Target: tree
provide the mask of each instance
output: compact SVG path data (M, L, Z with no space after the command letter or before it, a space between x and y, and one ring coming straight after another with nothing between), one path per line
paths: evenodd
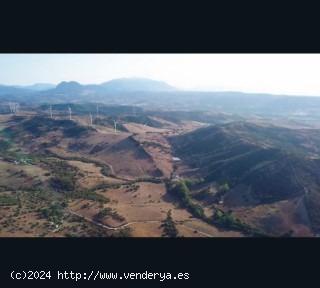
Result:
M167 213L167 216L162 225L162 226L164 229L164 234L169 237L177 237L178 235L178 231L172 218L171 211L170 209Z
M225 183L224 184L219 186L219 192L223 194L230 190L230 188L227 182Z

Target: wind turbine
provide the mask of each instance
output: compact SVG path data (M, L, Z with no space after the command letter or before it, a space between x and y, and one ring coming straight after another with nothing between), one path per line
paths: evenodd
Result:
M114 122L114 132L116 135L117 131L117 124L116 120L112 121Z
M96 108L96 116L98 119L99 115L99 106L97 103Z
M19 111L20 106L19 103L15 103L15 113L16 115Z
M13 114L17 113L16 112L17 107L17 103L11 102L9 102L10 113L11 112Z
M69 120L72 120L72 111L71 107L68 107L69 115Z
M89 115L90 122L90 126L93 126L93 118L91 112Z
M50 118L53 119L52 109L52 105L50 105L49 110L50 114Z
M9 102L9 107L11 115L12 114L14 113L13 107L13 103Z

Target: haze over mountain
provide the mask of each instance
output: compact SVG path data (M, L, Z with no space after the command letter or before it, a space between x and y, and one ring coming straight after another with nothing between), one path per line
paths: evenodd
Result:
M52 89L56 87L56 85L55 84L47 83L35 83L35 84L24 86L16 85L13 87L23 89L29 89L35 91L42 91Z
M179 90L164 82L143 78L120 78L98 84L84 84L74 81L64 81L50 89L46 90L45 87L52 87L52 84L37 84L29 86L0 86L0 101L15 101L27 104L36 103L61 103L70 102L74 103L97 102L114 105L130 105L141 106L151 109L195 111L211 111L236 114L241 115L258 115L263 117L268 116L282 117L298 119L317 121L320 114L320 97L301 97L281 95L233 92L212 92Z
M166 83L167 82L153 80L144 78L122 78L118 79L115 79L101 84L101 87L102 86L110 91L154 91L152 92L161 91L172 91L177 90L176 88Z
M13 95L20 94L28 92L28 90L23 88L13 86L1 85L0 86L0 96L5 95Z

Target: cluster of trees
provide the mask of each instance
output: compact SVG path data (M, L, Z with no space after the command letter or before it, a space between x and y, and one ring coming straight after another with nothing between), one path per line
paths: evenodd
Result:
M233 216L231 212L225 212L219 209L215 209L215 211L212 217L208 217L204 214L204 210L200 205L193 203L190 193L190 191L184 180L176 181L167 184L168 192L177 197L182 205L184 207L194 216L203 220L210 224L226 229L240 231L246 234L254 236L265 236L262 232L255 228L254 228L247 224L242 222L238 219ZM223 196L229 189L229 185L227 183L221 184L218 189L218 197Z
M99 202L99 203L104 204L110 202L110 199L102 195L97 193L93 190L85 189L81 190L76 190L69 194L70 197L73 198L77 198L89 200Z
M52 188L58 191L73 191L75 186L75 182L72 176L71 178L70 175L66 174L66 175L61 174L63 175L56 175L52 178L50 180L50 184Z
M267 236L257 229L252 227L249 225L240 221L240 220L234 217L231 212L225 212L219 209L215 209L215 211L212 218L212 224L225 229L229 229L233 230L240 231L248 235L260 237L258 236Z
M210 203L218 203L223 197L230 189L229 185L226 181L225 183L214 188L212 187L208 187L195 194L193 197L198 200L202 201L202 200L206 201Z
M41 215L49 221L54 223L55 224L60 224L62 223L62 219L64 215L64 210L67 206L67 203L65 202L54 202L47 207L41 209L40 211Z
M82 126L78 125L76 125L73 127L67 128L63 130L63 132L64 136L69 137L78 137L84 134L90 132L88 131L93 131L93 128L89 127Z
M125 185L126 191L129 192L136 192L139 188L140 186L136 184L132 183L134 184Z
M19 199L16 197L9 195L0 195L0 206L9 206L18 205L19 203Z
M203 209L200 205L193 203L193 202L190 195L190 191L188 187L185 182L182 179L181 181L177 181L173 182L167 184L167 191L173 195L178 198L182 206L187 209L190 213L196 217L200 218L204 218L205 217Z
M143 182L157 183L161 183L164 181L160 178L154 177L140 177L142 178L137 178L137 179L130 182L130 183Z
M102 165L101 170L100 169L102 175L109 177L107 176L112 176L111 170L109 166L105 165Z
M102 209L94 216L94 220L98 222L101 222L104 218L109 217L111 217L116 220L120 221L124 221L125 219L124 217L120 215L115 211L111 208L109 207L107 207Z
M167 217L166 218L163 222L162 226L164 231L164 236L173 237L178 237L178 231L172 218L171 211L170 209L167 213Z
M199 184L205 181L203 180L205 179L201 178L195 179L187 178L183 180L187 187L190 189L194 186Z
M10 142L6 140L2 139L0 139L0 153L6 152L10 147Z
M58 191L64 192L65 191L74 191L76 182L75 176L77 171L75 171L77 170L66 163L67 162L61 161L55 161L55 162L51 164L52 171L54 176L50 179L50 184L52 188Z

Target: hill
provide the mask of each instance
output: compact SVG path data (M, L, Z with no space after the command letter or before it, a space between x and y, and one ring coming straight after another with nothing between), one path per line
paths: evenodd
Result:
M246 215L248 221L253 223L265 231L269 229L270 223L266 219L274 217L272 207L277 206L278 212L282 215L277 223L285 222L284 218L292 215L293 219L291 224L286 223L279 229L273 229L272 234L283 233L290 229L298 229L296 225L303 223L304 229L310 229L317 234L319 230L320 216L317 212L319 205L320 194L318 188L320 181L320 152L319 148L320 140L320 131L315 129L290 129L279 127L258 125L246 122L237 122L203 128L171 139L176 155L193 168L192 173L186 173L185 177L203 177L202 187L215 187L227 183L230 189L216 194L208 195L207 200L220 201L225 209L234 209L241 217ZM289 205L296 205L285 212L279 206L283 201ZM263 215L258 214L263 206L265 211ZM305 211L302 217L301 210ZM241 214L245 209L247 213Z
M101 133L87 123L84 125L72 120L60 119L56 120L41 116L33 117L14 117L14 125L4 129L5 133L10 134L14 141L21 144L28 151L33 154L45 155L52 153L66 159L81 159L87 162L98 163L106 169L110 173L124 178L141 177L160 177L162 174L156 166L152 158L145 150L130 134L125 132L119 124L117 135L113 132L113 126L109 125L111 132L107 132Z

